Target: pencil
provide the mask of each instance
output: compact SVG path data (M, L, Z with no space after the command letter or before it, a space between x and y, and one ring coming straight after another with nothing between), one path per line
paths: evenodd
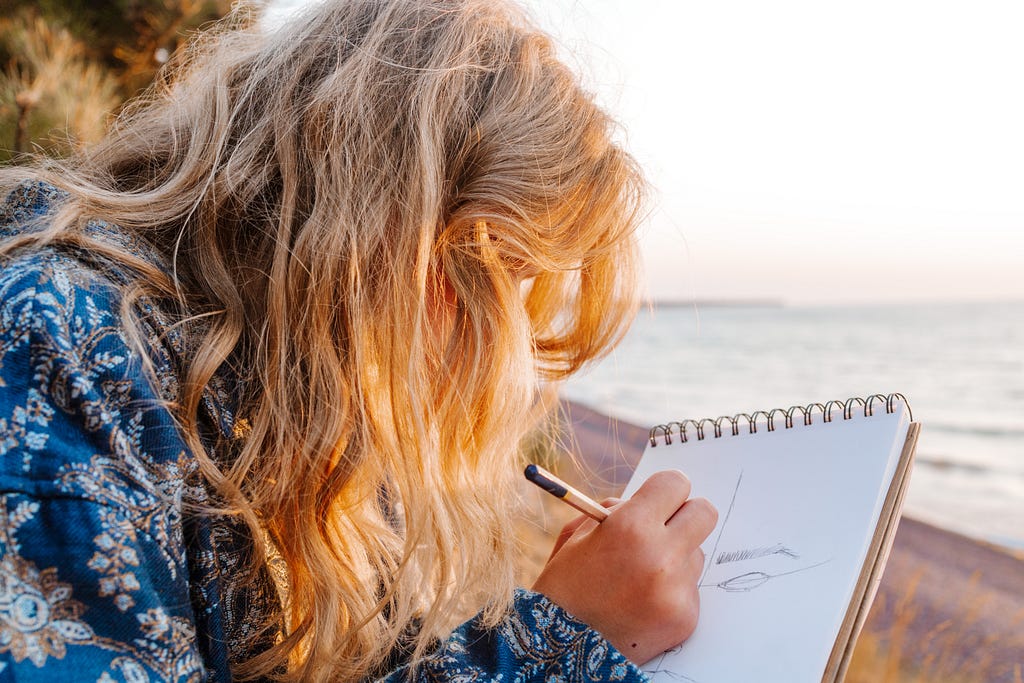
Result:
M524 470L525 478L569 505L599 522L604 521L608 516L608 510L590 498L538 465L530 464Z

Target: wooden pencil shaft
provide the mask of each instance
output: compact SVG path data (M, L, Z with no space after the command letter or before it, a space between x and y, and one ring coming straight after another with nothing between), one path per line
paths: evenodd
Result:
M604 521L608 515L607 509L545 469L534 464L530 464L525 468L524 474L528 480L583 513L600 522Z

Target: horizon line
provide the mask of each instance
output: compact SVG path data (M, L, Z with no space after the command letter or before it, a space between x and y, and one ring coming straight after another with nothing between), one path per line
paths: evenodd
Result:
M718 308L739 308L832 307L878 306L937 305L965 305L1024 304L1024 297L986 298L938 298L874 299L798 300L768 297L720 297L700 298L650 297L642 300L642 307L674 308L695 307Z

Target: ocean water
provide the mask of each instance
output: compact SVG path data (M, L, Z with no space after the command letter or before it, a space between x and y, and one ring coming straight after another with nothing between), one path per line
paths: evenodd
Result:
M740 306L658 306L642 311L626 338L614 353L564 386L563 396L636 424L649 426L673 420L708 417L898 391L907 397L922 433L905 506L906 513L956 531L1001 544L1024 548L1024 302L828 307Z

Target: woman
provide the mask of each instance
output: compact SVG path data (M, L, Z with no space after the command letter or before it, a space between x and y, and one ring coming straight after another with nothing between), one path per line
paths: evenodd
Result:
M507 529L518 443L537 412L537 380L563 378L606 351L623 333L632 313L633 236L642 183L633 161L611 141L611 123L553 54L552 44L515 9L493 0L330 0L270 35L236 21L195 45L163 84L124 114L103 142L67 163L5 170L0 325L0 430L3 434L0 676L38 680L360 680L370 678L636 679L635 664L686 638L695 625L699 545L715 521L706 501L687 501L688 483L677 473L657 477L599 527L578 521L566 528L534 591L512 590L513 541ZM475 618L452 630L459 616L483 608Z

